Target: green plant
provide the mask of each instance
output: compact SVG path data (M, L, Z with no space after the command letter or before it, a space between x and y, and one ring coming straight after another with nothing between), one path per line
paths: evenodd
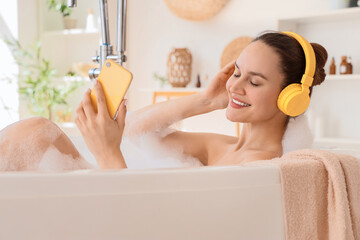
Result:
M61 12L62 16L65 17L70 15L72 11L67 5L67 0L47 0L48 5L50 10L53 10Z
M167 77L162 76L155 72L154 74L153 72L153 76L154 80L156 80L160 81L160 86L162 87L169 81L165 78Z
M24 97L27 102L27 105L31 113L45 117L52 120L53 112L54 108L58 105L63 105L67 106L69 104L65 101L70 94L77 89L80 84L77 82L66 82L60 86L56 86L54 82L56 71L50 67L50 62L41 56L41 43L37 41L32 49L28 50L23 48L18 41L13 42L4 40L9 46L13 54L15 61L20 66L20 72L18 76L19 90L19 94Z

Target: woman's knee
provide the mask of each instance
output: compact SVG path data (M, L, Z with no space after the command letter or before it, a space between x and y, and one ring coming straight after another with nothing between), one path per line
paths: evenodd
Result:
M31 118L19 121L8 126L0 132L0 169L6 171L35 170L42 156L51 143L51 142L56 140L61 133L55 128L54 123L44 118L37 117L35 118Z
M65 134L58 128L56 124L47 119L38 117L22 120L10 125L0 132L0 170L16 171L27 170L36 170L38 165L42 158L42 157L49 147L53 145L61 152L71 154L75 157L79 154Z

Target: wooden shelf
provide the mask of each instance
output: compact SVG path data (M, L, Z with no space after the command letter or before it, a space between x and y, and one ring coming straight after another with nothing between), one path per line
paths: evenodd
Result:
M322 12L315 14L309 14L301 16L294 17L288 18L280 19L280 21L284 21L300 23L322 22L336 21L343 20L359 19L360 15L360 7L354 7L352 8L347 8L341 9Z
M352 81L352 80L356 81L360 81L360 74L356 74L342 75L331 75L327 74L326 79L326 81L348 81L346 80Z
M67 29L69 30L51 31L47 31L42 33L42 36L50 37L67 36L87 36L91 37L92 36L96 37L100 37L100 32L98 31L87 31L84 29Z
M327 23L343 21L360 20L360 7L354 7L352 8L347 8L341 9L322 12L315 14L310 14L299 16L287 18L279 19L278 24L278 31L296 31L297 25L303 24L316 23Z

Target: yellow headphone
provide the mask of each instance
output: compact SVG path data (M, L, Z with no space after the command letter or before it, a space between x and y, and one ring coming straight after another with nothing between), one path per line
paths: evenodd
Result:
M305 72L302 77L301 84L295 83L289 85L283 89L278 98L277 104L279 109L285 114L293 117L302 114L306 110L309 105L310 101L310 92L309 88L312 84L316 66L316 60L314 51L310 43L306 39L299 35L295 33L291 32L282 32L285 34L290 36L294 38L299 42L303 49L305 56L306 67L305 68Z

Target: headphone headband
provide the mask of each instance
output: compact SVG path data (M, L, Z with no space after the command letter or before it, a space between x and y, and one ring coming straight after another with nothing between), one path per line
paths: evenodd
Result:
M305 58L305 71L301 81L302 84L308 86L306 87L311 87L313 80L314 75L316 66L316 61L315 54L313 48L309 42L306 39L299 35L295 33L291 32L281 32L296 39L302 47L304 52Z

